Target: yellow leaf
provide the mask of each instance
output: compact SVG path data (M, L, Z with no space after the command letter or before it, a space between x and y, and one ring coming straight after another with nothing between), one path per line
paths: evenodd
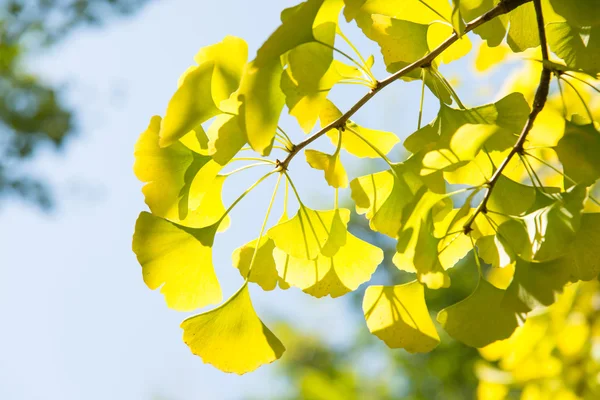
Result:
M459 59L469 53L472 47L471 43L467 35L463 35L462 37L445 50L438 58L444 63L449 63ZM450 26L443 23L432 23L427 30L427 42L430 49L434 49L451 36L453 32L453 28Z
M224 372L243 374L254 370L262 365L273 362L280 357L286 349L279 340L263 323L256 314L251 301L247 284L244 284L241 289L223 304L215 309L186 319L182 322L181 326L184 331L183 339L193 353L201 357L204 362L212 365Z
M315 150L309 150L304 151L308 164L313 168L324 171L325 178L329 186L336 188L343 188L348 186L348 179L346 173L339 156L339 151L331 155Z
M420 283L414 281L403 285L391 286L369 286L365 292L363 303L363 310L368 328L375 335L382 340L391 348L403 348L410 353L423 352L428 352L437 346L440 340L429 314L424 297L424 288Z
M306 260L315 260L319 254L325 250L325 255L332 256L346 241L346 227L351 213L346 209L341 209L326 211L318 211L301 206L296 215L289 220L274 226L268 231L268 235L275 243L276 247L293 257Z
M181 311L190 311L211 304L216 304L222 300L222 293L216 277L212 263L212 242L216 230L216 226L199 229L187 228L152 215L146 212L142 212L137 220L133 241L133 249L142 268L144 281L149 288L154 290L162 286L161 291L169 307Z
M394 133L390 132L375 130L362 127L351 121L347 121L347 128L357 132L376 148L384 154L388 154L399 141L399 139ZM342 133L342 148L351 154L358 157L380 158L379 154L356 135L347 131ZM328 125L342 116L342 114L336 106L327 99L319 115L321 127ZM338 131L334 130L329 130L327 135L335 146L338 142Z
M478 50L475 62L475 67L477 71L482 72L500 64L510 53L509 48L503 45L501 45L494 47L490 47L486 41L482 41Z
M257 240L254 240L235 250L232 255L233 264L239 271L241 276L248 279L249 282L254 282L260 285L263 290L268 291L275 289L277 284L278 278L273 252L275 248L275 243L267 237L262 237L257 251ZM253 255L256 251L256 256L248 277L248 274Z

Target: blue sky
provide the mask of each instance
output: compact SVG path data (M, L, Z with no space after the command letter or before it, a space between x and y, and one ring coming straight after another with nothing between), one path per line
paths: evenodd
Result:
M81 29L43 55L29 61L30 68L51 82L66 86L69 103L78 111L79 130L66 146L66 151L58 156L46 148L29 168L52 183L59 203L55 211L47 215L13 200L0 207L0 315L4 316L0 333L0 399L25 399L237 399L243 394L265 395L283 386L274 379L272 365L241 377L222 373L193 356L181 340L180 322L187 316L168 309L159 293L148 290L142 281L140 268L131 249L131 236L138 213L145 209L140 184L132 174L134 142L153 114L162 114L182 72L191 64L198 48L220 41L226 34L246 38L252 54L279 22L279 12L294 1L265 1L221 0L217 2L173 0L152 2L134 17L114 20L103 28ZM307 330L327 332L330 342L343 341L352 329L367 329L350 325L347 301L326 299L316 300L295 290L264 293L252 288L257 310L268 325L284 317ZM234 211L232 228L217 238L214 262L225 293L233 293L242 281L231 265L231 250L256 237L270 194L269 183ZM368 127L392 130L403 138L416 128L420 84L394 84L355 116L356 121ZM302 193L314 207L332 207L324 200L332 197L324 185L313 183L320 174L299 164L291 170ZM225 187L226 204L254 180L251 173ZM361 95L361 88L351 88L338 93L334 100L344 110ZM373 44L361 39L355 42L366 54L379 52ZM429 121L438 110L430 96L423 121ZM303 135L289 118L285 124L297 140ZM460 62L445 71L450 78L464 63ZM478 91L472 90L463 95L467 103ZM354 177L362 167L357 164L348 170ZM478 77L478 90L486 84L486 77ZM386 76L380 66L378 77ZM328 146L326 138L320 146Z

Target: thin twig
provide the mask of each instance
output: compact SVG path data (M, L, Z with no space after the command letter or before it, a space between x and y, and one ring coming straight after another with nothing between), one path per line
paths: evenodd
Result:
M375 86L361 98L345 113L337 119L296 145L285 159L277 164L285 171L291 161L301 150L332 129L338 129L344 127L349 119L370 100L378 93L393 82L417 69L429 66L435 59L438 56L450 46L459 39L459 35L455 32L428 54L408 65L381 81L375 82ZM501 15L505 14L524 4L531 2L533 0L501 0L497 5L479 17L465 25L464 34L471 31ZM547 50L544 50L546 55L545 59L547 59Z
M495 186L502 174L504 170L515 155L524 155L524 146L527 136L532 128L537 116L544 107L548 96L552 70L544 64L541 74L539 83L535 95L531 111L524 127L515 144L505 159L495 172L487 185L487 190L482 201L473 214L465 224L464 229L465 234L469 234L473 230L472 225L478 215L487 212L487 204ZM543 16L541 6L541 0L533 0L536 14L540 44L543 60L548 60L548 51Z

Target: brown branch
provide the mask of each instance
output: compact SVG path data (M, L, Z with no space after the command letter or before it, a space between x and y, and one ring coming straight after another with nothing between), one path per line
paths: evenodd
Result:
M487 204L491 196L493 190L503 172L513 157L517 154L522 155L524 151L524 146L527 136L532 128L537 116L543 109L548 96L551 76L551 69L543 62L543 67L530 114L515 144L505 159L495 172L487 184L487 189L483 199L473 214L465 224L463 229L465 234L469 233L473 230L472 225L478 215L487 212ZM544 22L541 4L541 0L533 0L536 14L539 37L543 60L548 61L548 53Z
M460 38L459 34L455 32L428 54L410 64L383 80L378 82L374 88L357 101L358 102L339 118L321 129L303 141L293 146L293 148L284 160L278 163L278 167L282 170L287 170L289 163L297 153L330 130L343 128L352 115L353 115L372 98L379 92L393 82L418 68L422 68L430 65L434 59ZM528 3L533 0L501 0L497 5L482 15L467 24L464 29L465 34L493 19L509 12L521 5Z

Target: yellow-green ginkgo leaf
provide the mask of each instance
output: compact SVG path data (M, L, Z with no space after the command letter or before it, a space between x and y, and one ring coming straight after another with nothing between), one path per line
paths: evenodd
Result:
M325 250L325 255L332 256L346 242L346 228L350 215L349 209L340 209L325 211L314 210L301 206L295 216L284 222L277 224L268 231L268 235L275 243L276 247L292 257L307 260L315 260L319 254Z
M600 25L600 15L598 12L598 3L594 0L550 0L550 3L555 12L559 14L572 24L575 26L585 27L592 26L596 26Z
M348 22L353 19L357 20L358 25L362 28L363 21L370 19L373 14L378 14L422 24L428 24L434 21L445 20L447 21L451 19L452 10L449 3L444 0L405 0L401 2L392 2L385 0L345 0L346 6L344 14Z
M133 241L133 249L141 266L145 283L152 291L162 286L161 291L169 307L181 311L190 311L211 304L219 303L222 299L222 293L212 265L212 245L217 226L198 229L187 228L143 211L137 221Z
M340 248L333 257L320 256L312 265L293 259L288 259L286 265L282 256L280 256L281 267L277 269L281 277L286 276L285 281L291 285L299 287L309 294L316 297L323 297L329 295L334 298L338 297L355 290L363 283L369 280L379 264L383 261L383 251L379 248L368 243L348 233L345 245Z
M278 278L273 252L275 248L275 243L267 237L262 237L257 249L257 240L254 240L235 250L232 255L233 264L239 271L242 277L247 278L249 282L257 283L263 290L268 291L275 289L277 284ZM252 260L255 252L254 263ZM248 271L251 274L248 276ZM252 268L250 268L252 262Z
M538 307L548 306L552 304L556 301L558 294L562 292L564 286L568 283L571 273L571 262L565 257L542 263L534 263L525 261L519 258L516 261L514 277L505 294L504 304L514 310L521 313L526 313Z
M246 43L243 39L232 36L226 36L222 42L202 48L196 55L194 59L198 65L208 62L214 62L214 71L212 77L213 80L211 93L216 105L219 106L222 101L228 99L231 94L238 88L244 67L248 59L248 47Z
M394 265L401 270L417 273L418 280L432 289L437 289L450 286L450 281L439 260L439 253L438 249L440 240L434 237L432 218L433 208L446 202L447 196L430 192L423 188L420 195L410 207L410 212L398 235L398 241L393 261Z
M459 59L469 53L472 47L471 43L468 36L464 35L444 51L438 58L444 63L449 63L458 59ZM432 23L429 27L427 33L427 41L429 49L434 49L451 36L453 32L453 28L445 23Z
M510 337L518 325L515 311L504 305L503 302L505 291L495 287L484 279L480 278L479 283L474 292L465 299L440 311L437 319L449 335L455 339L471 347L483 347L493 342Z
M280 58L287 52L304 43L314 41L313 24L322 5L325 0L309 0L289 12L281 25L270 36L258 51L255 59L246 67L238 92L238 98L242 104L239 111L240 125L246 136L248 142L254 150L264 155L268 155L271 151L278 121L285 102L285 97L280 87L283 69Z
M240 150L246 143L246 136L240 127L237 115L224 114L217 116L206 132L209 139L208 146L208 152L214 161L221 165L226 165Z
M343 188L348 186L348 180L346 172L341 162L338 151L331 155L315 150L310 149L305 151L305 154L308 164L313 168L324 171L325 179L329 185L335 188Z
M302 129L306 132L310 132L314 126L322 109L328 105L327 97L331 89L339 82L344 79L362 78L363 76L359 69L332 59L331 50L318 43L312 42L300 46L289 53L289 67L282 76L281 87L286 96L286 101L290 114L296 118ZM315 71L315 78L311 80L305 77L299 81L293 74L295 70L310 71ZM323 75L316 72L321 68L327 68Z
M134 151L135 158L134 171L139 180L146 183L142 190L147 204L155 215L190 226L198 227L210 225L218 220L225 210L221 200L221 193L224 177L216 178L221 167L207 156L195 153L185 146L177 142L165 149L158 146L158 131L160 124L160 117L153 117L147 130L141 134ZM228 223L228 219L219 228L225 229Z
M475 68L480 72L486 71L492 68L501 64L510 53L510 49L504 45L500 45L495 47L490 47L484 40L480 45L476 58L475 63Z
M586 281L591 280L596 278L600 272L600 238L600 213L584 213L581 217L581 225L575 236L568 256L570 261L572 273L576 279Z
M357 213L366 215L370 222L371 229L396 239L402 224L403 210L413 199L415 194L423 185L418 176L413 174L404 164L396 164L393 169L360 177L350 181L351 196L355 203Z
M474 33L478 34L483 40L487 41L488 46L495 47L499 45L503 40L506 34L506 28L508 24L508 17L501 15L491 20L475 29ZM497 3L493 0L460 0L459 5L460 14L464 20L468 22L478 17L493 8Z
M487 209L502 214L517 216L526 212L534 204L536 197L536 192L533 187L516 182L502 175L500 175L496 181L487 204Z
M257 315L252 304L247 283L241 289L223 304L215 309L186 319L182 322L181 326L184 331L183 339L193 353L201 357L204 362L212 365L224 372L243 374L254 370L262 365L270 363L280 358L286 349L279 340L264 324Z
M351 121L347 121L348 132L343 132L342 137L342 148L351 154L357 157L380 158L379 154L370 146L365 143L361 138L351 132L352 131L356 132L380 151L384 154L388 154L399 141L399 139L395 134L391 132L375 130L363 127ZM342 116L340 110L330 101L326 100L319 115L321 127L325 127ZM337 145L339 139L337 130L331 130L326 133L334 145Z
M363 303L363 310L369 330L391 348L402 348L411 353L429 352L439 344L439 336L431 319L425 302L423 286L417 280L406 284L394 286L369 286L365 292Z
M477 242L478 255L487 263L496 268L503 268L509 265L515 261L515 257L513 251L504 239L502 235L486 235L478 239Z
M181 84L169 102L160 130L160 139L159 143L161 147L168 146L191 131L198 125L220 113L219 105L221 101L226 100L237 87L240 80L240 75L247 59L247 44L240 38L228 37L221 42L200 51L196 57L199 65L187 72Z
M467 163L475 158L486 142L493 136L499 133L500 129L497 125L477 124L464 124L456 130L450 139L448 146L442 146L426 153L423 159L423 167L421 174L426 175L441 170L452 170Z
M582 125L567 121L565 128L564 135L560 140L555 148L560 161L563 165L565 174L571 179L578 183L591 184L600 178L600 145L600 133L592 124ZM573 184L570 180L565 179L565 185L569 186Z
M535 10L533 2L528 2L514 9L509 15L509 27L507 39L507 43L514 52L521 52L529 48L537 47L540 44L538 30L531 28L537 26L537 22Z
M600 56L598 53L600 50L600 26L586 27L581 28L573 26L565 22L555 22L547 25L547 29L548 43L551 50L564 60L568 68L570 68L583 71L593 75L600 72Z

